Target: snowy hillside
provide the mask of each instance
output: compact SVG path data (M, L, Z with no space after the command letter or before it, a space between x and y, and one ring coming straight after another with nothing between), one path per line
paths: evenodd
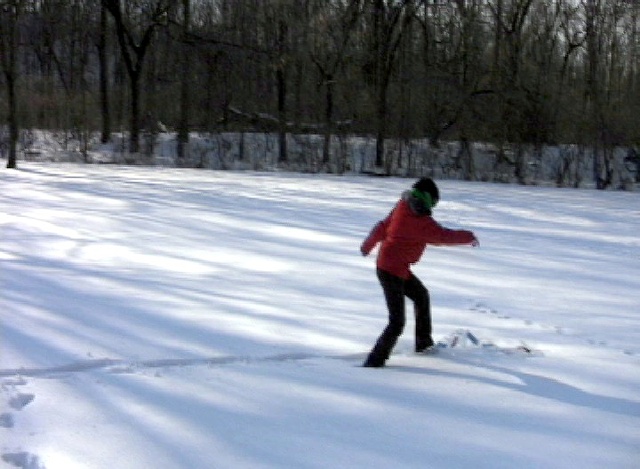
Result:
M635 468L640 460L640 202L639 194L439 181L442 198L434 216L447 227L472 229L481 241L480 249L430 247L414 270L431 290L436 340L446 341L459 330L471 331L487 348L465 340L430 357L412 354L412 319L385 369L366 369L359 366L386 322L386 312L374 269L374 257L362 258L357 247L372 225L386 215L411 180L50 164L21 162L21 170L0 172L1 279L0 338L0 467L33 469L318 468Z

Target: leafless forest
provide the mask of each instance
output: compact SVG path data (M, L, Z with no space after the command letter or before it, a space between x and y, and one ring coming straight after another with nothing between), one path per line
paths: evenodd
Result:
M640 1L634 0L78 0L0 0L0 115L5 123L0 129L0 142L9 167L16 167L24 130L45 129L63 134L87 146L94 136L105 144L119 135L126 135L126 151L133 156L144 152L145 141L161 132L170 132L176 143L176 166L197 166L192 149L193 135L262 134L276 135L278 164L286 167L293 157L291 142L313 134L318 156L311 170L340 171L349 169L339 142L365 136L375 142L373 163L357 169L396 175L406 167L411 142L422 140L435 152L449 142L458 142L450 162L464 178L476 179L475 142L491 145L496 171L508 171L521 183L532 159L549 147L573 149L571 159L587 159L593 181L601 188L610 187L614 179L616 152L624 152L629 171L636 170L640 140Z

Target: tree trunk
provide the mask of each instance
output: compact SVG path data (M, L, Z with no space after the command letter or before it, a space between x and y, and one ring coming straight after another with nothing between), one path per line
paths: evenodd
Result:
M108 18L105 6L101 4L100 25L100 31L98 49L100 69L100 99L102 120L101 143L106 143L110 140L111 130L111 125L109 99L109 88L108 84L109 78L109 71L107 51L108 38Z
M287 94L285 64L284 55L286 51L287 25L284 20L280 20L278 34L279 62L276 67L277 104L278 119L279 125L279 156L278 161L285 164L288 160L287 137L287 125L286 98Z
M416 6L414 0L407 0L401 4L391 1L387 3L383 0L373 0L373 26L372 30L373 38L372 51L373 55L374 83L376 107L376 167L384 166L384 148L387 129L386 123L388 90L390 83L394 65L398 54L398 48L415 11Z
M330 160L330 144L332 135L333 119L333 77L330 75L325 76L325 85L326 89L325 100L325 107L324 124L323 135L324 139L323 146L322 164L328 167Z
M19 130L17 97L16 86L17 72L18 23L21 7L20 2L14 2L13 7L9 6L3 7L2 17L0 17L0 65L3 69L7 86L8 113L7 122L9 129L9 152L7 164L7 168L12 169L17 169L17 148L19 137Z
M9 153L8 157L7 168L12 169L17 169L17 148L19 137L19 127L17 113L17 99L15 83L15 57L11 66L13 70L12 73L7 73L6 76L8 92L8 99L9 109L8 122L10 138L9 147Z
M379 85L377 105L376 122L377 127L376 130L376 167L380 168L384 166L385 141L386 135L387 94L387 86Z
M131 90L131 103L130 126L130 137L129 152L134 154L139 152L140 117L140 74L138 73L129 74Z
M591 123L593 127L593 141L592 145L593 157L593 176L597 189L606 189L606 181L603 176L602 159L602 142L603 128L601 114L602 99L599 83L599 33L597 25L600 4L598 0L587 0L585 7L586 9L586 35L588 62L587 91L589 98Z
M182 60L181 81L180 115L177 140L178 142L177 150L178 166L184 165L186 149L189 141L189 126L191 106L190 107L191 65L190 54L187 48L186 41L188 37L190 25L190 0L183 0L183 12L184 16L183 35L183 42L181 45L182 52L181 59Z

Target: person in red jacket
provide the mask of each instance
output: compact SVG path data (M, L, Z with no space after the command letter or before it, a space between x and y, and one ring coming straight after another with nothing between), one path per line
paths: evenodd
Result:
M433 346L429 291L412 272L410 266L419 261L427 245L466 245L479 246L478 240L471 231L446 229L432 218L432 210L438 202L440 197L438 187L431 178L421 178L412 186L412 190L404 192L394 208L386 218L376 224L360 247L362 255L366 256L381 242L376 264L378 278L383 290L389 313L388 324L378 339L363 365L367 367L383 367L405 326L405 296L413 301L415 316L415 351L421 353Z

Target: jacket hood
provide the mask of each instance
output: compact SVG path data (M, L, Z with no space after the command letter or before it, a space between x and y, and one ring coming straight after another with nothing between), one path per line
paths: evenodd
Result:
M410 208L412 212L419 216L431 216L432 214L431 207L426 206L423 200L413 195L412 190L408 190L403 192L401 196L402 200L406 201Z

